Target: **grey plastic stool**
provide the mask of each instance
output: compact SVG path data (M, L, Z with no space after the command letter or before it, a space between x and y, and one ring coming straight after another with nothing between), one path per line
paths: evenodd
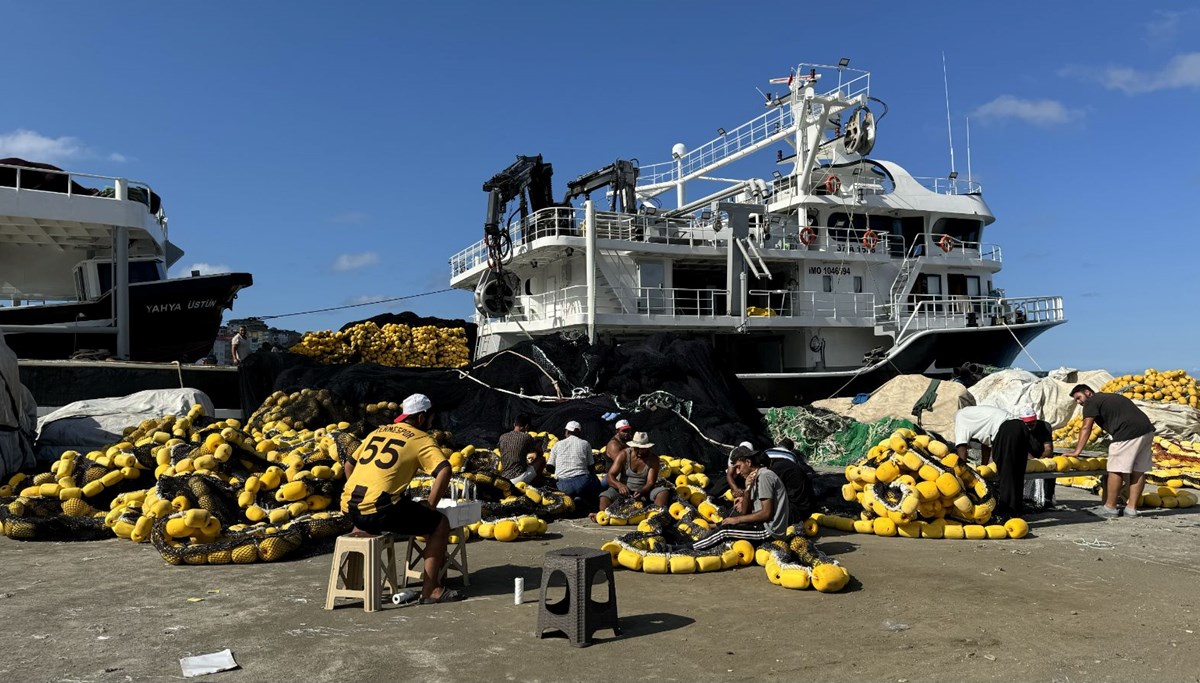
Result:
M615 635L620 635L614 578L611 556L608 552L589 548L571 547L548 552L545 556L536 636L541 639L547 629L559 630L566 634L572 645L578 647L590 645L596 630L611 628ZM604 602L593 601L590 596L592 586L598 574L604 574L608 583L608 599ZM555 578L566 583L566 594L562 600L551 604L546 603L547 590Z

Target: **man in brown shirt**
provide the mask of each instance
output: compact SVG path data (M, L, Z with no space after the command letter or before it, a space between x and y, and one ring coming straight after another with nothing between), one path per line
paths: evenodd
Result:
M524 413L515 418L513 430L500 436L498 442L502 466L501 475L514 483L520 482L530 483L541 474L545 466L542 443L531 436L528 432L530 424L530 417ZM528 458L531 453L536 455L531 463Z

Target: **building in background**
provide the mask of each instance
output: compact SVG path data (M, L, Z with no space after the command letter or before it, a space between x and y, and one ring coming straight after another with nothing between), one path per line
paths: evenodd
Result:
M231 341L240 326L246 326L249 347L246 353L253 353L264 343L269 343L275 348L286 350L298 343L302 336L300 332L270 327L262 320L255 318L231 319L222 325L215 341L212 354L216 359L217 365L232 365Z

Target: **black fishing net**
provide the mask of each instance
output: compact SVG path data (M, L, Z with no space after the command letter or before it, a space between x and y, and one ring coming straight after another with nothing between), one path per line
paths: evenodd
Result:
M520 412L533 418L532 430L560 434L568 420L580 421L584 438L598 448L611 438L617 417L629 419L635 430L648 432L658 453L696 459L712 469L723 469L729 446L746 440L761 448L770 442L763 419L735 377L714 359L711 345L704 340L660 334L642 341L593 347L585 341L553 336L526 342L473 363L463 370L392 368L369 364L329 366L292 354L254 354L241 367L243 405L259 406L276 392L327 392L327 402L312 394L305 398L306 407L294 406L282 412L313 427L327 422L348 421L357 431L390 419L399 411L387 408L413 393L425 393L433 401L436 427L450 433L450 445L492 447ZM382 404L386 409L368 413L368 406Z

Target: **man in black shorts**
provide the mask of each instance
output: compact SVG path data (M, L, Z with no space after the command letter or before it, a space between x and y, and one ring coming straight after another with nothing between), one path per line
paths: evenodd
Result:
M356 528L375 534L389 532L407 536L424 536L427 542L424 551L424 583L421 596L421 604L458 601L464 597L461 592L443 587L441 581L450 531L448 519L435 508L447 489L451 474L451 467L430 435L425 431L430 425L431 402L424 394L413 394L403 401L403 411L394 424L382 426L371 432L345 464L346 481L340 508L350 517ZM427 501L416 502L409 497L407 487L419 468L434 478Z

